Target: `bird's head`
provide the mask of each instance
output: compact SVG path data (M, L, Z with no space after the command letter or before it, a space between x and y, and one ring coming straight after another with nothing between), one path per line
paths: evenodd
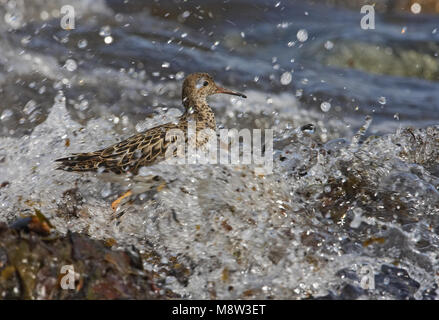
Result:
M204 103L207 97L211 95L220 93L234 95L246 98L244 94L234 91L223 88L217 85L209 74L205 73L194 73L187 76L183 82L182 97L184 106L188 108L194 103L201 102L199 103Z

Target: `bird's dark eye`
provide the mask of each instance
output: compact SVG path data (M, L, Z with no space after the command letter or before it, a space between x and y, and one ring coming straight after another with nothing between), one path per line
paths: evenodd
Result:
M209 84L208 81L204 81L203 86L207 86Z

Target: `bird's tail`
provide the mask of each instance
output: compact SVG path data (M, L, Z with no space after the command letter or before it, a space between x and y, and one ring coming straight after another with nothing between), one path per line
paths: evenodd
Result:
M57 159L54 161L59 163L57 169L59 170L85 172L83 171L97 171L103 162L104 160L100 155L100 154L96 152L90 153L83 153L73 154L68 157Z

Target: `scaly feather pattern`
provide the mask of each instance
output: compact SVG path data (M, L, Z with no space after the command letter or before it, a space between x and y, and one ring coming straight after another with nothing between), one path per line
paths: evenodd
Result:
M186 111L179 119L177 123L169 123L155 127L138 134L118 143L97 151L86 153L77 153L67 157L55 160L59 164L58 169L77 172L93 171L104 172L109 172L117 174L128 173L136 175L142 166L149 166L165 159L166 152L170 144L176 141L177 137L169 134L167 138L167 133L174 129L180 129L184 134L186 144L188 139L187 135L188 121L191 119L196 122L196 132L207 128L215 130L216 126L214 114L207 102L206 98L210 95L218 93L223 93L241 96L245 98L243 94L225 89L217 86L211 76L206 73L195 73L186 77L182 90L182 101ZM199 139L202 141L197 141L197 146L206 142L206 139Z

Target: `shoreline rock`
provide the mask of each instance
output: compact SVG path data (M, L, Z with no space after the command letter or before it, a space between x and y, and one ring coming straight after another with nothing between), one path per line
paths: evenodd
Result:
M36 219L23 218L21 222L15 223L10 227L0 222L0 299L84 299L88 300L101 299L167 299L177 297L172 292L160 290L154 283L150 272L143 270L141 256L133 250L113 250L106 245L104 241L94 240L82 234L70 233L64 236L58 235L48 235L46 228L39 226ZM75 278L74 289L61 289L62 278L68 273L61 273L62 266L73 266Z
M407 12L411 13L411 7L414 3L418 3L421 7L421 13L435 14L439 14L439 3L435 0L391 0L379 2L368 0L311 0L308 2L315 3L324 3L331 6L341 6L352 9L358 10L364 5L375 5L376 11L382 13L393 14L403 12Z

